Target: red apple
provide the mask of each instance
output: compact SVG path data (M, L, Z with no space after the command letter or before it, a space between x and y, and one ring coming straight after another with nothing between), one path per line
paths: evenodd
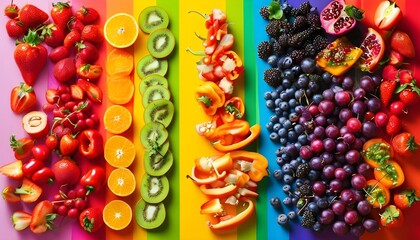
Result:
M375 12L374 19L374 21L375 25L380 29L385 30L389 30L396 26L402 17L402 13L400 8L397 6L395 2L387 0L380 2Z
M24 130L33 138L36 139L42 138L46 136L49 130L47 115L44 112L40 111L31 111L23 116L22 121L23 126Z

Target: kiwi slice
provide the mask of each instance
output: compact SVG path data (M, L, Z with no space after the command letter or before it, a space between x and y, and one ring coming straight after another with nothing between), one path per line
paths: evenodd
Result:
M166 213L165 206L162 202L158 204L153 204L145 202L142 198L136 204L134 211L135 213L135 217L137 224L141 227L145 229L153 229L157 228L162 225L166 217Z
M158 85L168 88L168 81L165 77L158 74L151 74L149 75L148 75L144 78L141 81L139 85L139 90L142 95L143 95L147 88L153 86Z
M151 122L158 122L162 123L165 127L168 127L172 120L174 113L174 106L172 102L168 100L164 99L160 99L152 102L147 105L144 112L144 119L146 123Z
M168 132L164 125L158 122L149 122L144 125L140 131L140 139L142 144L146 149L151 150L158 151L168 138L169 133Z
M146 173L152 176L161 176L165 174L169 171L173 164L173 154L170 150L164 155L162 155L156 152L146 151L145 151L143 160Z
M149 54L140 59L140 60L137 64L136 68L138 76L142 79L146 76L152 74L158 74L164 77L167 72L168 68L168 61L164 59L157 59L153 57L153 56Z
M173 50L175 46L175 36L169 29L165 28L163 29L158 29L152 32L151 33L147 40L147 47L149 52L153 57L158 58L163 58L168 56Z
M169 16L167 12L162 8L157 6L149 6L141 11L138 18L139 26L142 31L146 33L151 33L153 30L163 28L167 28L169 24Z
M143 98L142 102L144 107L146 107L152 102L157 100L164 99L169 100L171 96L169 89L159 85L155 85L157 86L152 86L148 88L147 88L142 97L144 97Z
M140 192L142 197L146 202L151 203L157 203L161 202L168 196L169 190L169 183L168 179L165 175L159 176L152 176L146 173L145 173L142 178L141 188Z

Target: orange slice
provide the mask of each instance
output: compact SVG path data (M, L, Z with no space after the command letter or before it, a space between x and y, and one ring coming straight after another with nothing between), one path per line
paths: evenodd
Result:
M132 210L132 208L125 202L121 200L113 200L106 204L103 210L103 219L105 224L110 228L114 230L121 230L125 228L131 223L133 215Z
M129 110L126 108L122 106L118 105L112 105L105 111L103 119L105 129L111 133L116 134L120 134L124 132L129 129L132 123L132 116Z
M130 77L131 76L122 76L124 77L120 77L107 80L107 96L110 101L115 104L124 104L128 103L132 99L134 92L135 89L134 84Z
M134 191L136 186L136 182L135 177L132 171L127 168L115 168L110 174L107 181L108 187L114 194L118 196L123 197L131 195Z
M106 70L109 75L113 77L126 76L130 75L134 67L133 56L131 53L123 49L114 49L108 54L107 59L106 66Z
M133 16L126 13L117 13L106 20L104 27L104 36L107 42L112 46L118 48L125 48L130 46L134 44L134 43L138 37L139 33L139 28L136 20Z
M132 141L123 136L118 135L114 135L106 141L104 149L104 158L111 166L116 167L129 167L134 160L136 155L136 151L135 146Z

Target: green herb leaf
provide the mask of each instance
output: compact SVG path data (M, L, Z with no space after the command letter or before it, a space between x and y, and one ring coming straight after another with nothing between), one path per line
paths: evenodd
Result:
M270 13L269 15L269 19L281 19L283 16L283 12L280 6L279 2L275 1L273 1L269 4L271 5L268 7Z

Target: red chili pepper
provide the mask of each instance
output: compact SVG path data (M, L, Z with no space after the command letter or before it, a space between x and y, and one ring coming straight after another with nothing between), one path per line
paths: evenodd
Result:
M47 167L44 167L39 170L35 172L32 176L32 181L39 185L48 184L46 183L51 184L54 182L55 176L52 170L51 169Z
M88 195L93 192L97 192L101 190L106 183L106 173L103 167L97 166L95 166L90 169L85 175L84 174L80 180L80 182L81 186L85 187L87 191L86 195Z
M88 159L93 159L99 157L103 152L104 147L103 146L103 139L102 135L99 131L91 129L90 129L82 131L79 135L78 138L80 144L78 150L80 154L84 157Z

